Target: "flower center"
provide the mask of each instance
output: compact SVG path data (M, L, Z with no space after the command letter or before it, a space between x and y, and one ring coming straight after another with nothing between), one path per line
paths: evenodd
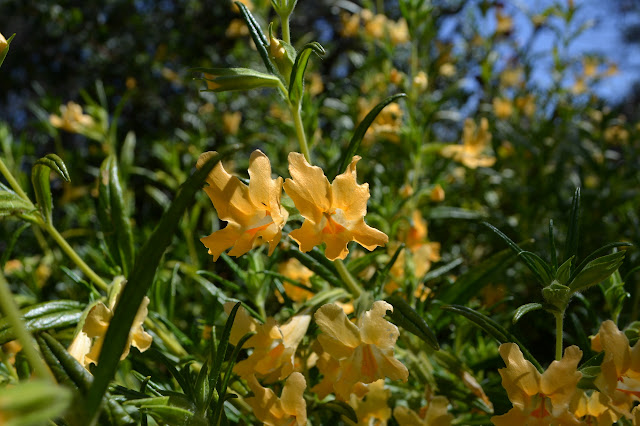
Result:
M258 221L257 222L254 227L247 230L246 232L250 234L252 236L254 236L259 232L266 229L272 224L273 224L273 220L270 214L270 210L267 210L264 217Z
M337 211L330 212L325 212L323 213L326 220L326 223L321 233L330 234L337 234L343 232L346 228L337 222L333 216L336 215Z
M541 397L540 403L539 407L534 410L531 414L533 417L542 419L550 415L549 411L546 408L546 399L547 399L545 395L539 392L538 396Z

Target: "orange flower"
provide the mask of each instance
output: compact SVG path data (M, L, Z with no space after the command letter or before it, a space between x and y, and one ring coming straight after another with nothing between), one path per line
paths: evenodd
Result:
M91 364L97 364L106 333L113 315L116 303L115 297L110 303L108 307L101 302L99 302L92 307L87 316L81 330L76 336L69 347L68 352L81 364L86 368ZM152 336L145 332L142 327L143 323L147 316L148 310L149 298L145 296L137 312L129 334L127 344L120 359L125 359L129 353L131 345L138 348L140 352L144 352L151 346L152 340Z
M284 280L283 285L285 292L290 299L295 302L302 302L308 299L315 294L310 290L311 284L310 280L314 273L295 258L291 258L284 262L278 265L278 271L279 273L292 280L297 281L301 284L309 288L309 290L285 281Z
M612 425L621 417L621 413L611 406L611 399L598 391L594 391L589 395L584 391L579 389L571 404L572 408L571 410L576 416L587 424L604 425Z
M282 178L272 179L269 159L261 151L257 150L251 154L249 169L250 181L248 187L236 177L229 174L219 162L207 177L208 186L204 188L215 208L220 219L229 222L225 228L217 231L201 240L216 261L223 251L233 247L227 254L238 257L246 253L261 241L269 243L269 255L273 252L280 240L283 227L289 214L280 204ZM200 167L216 152L207 152L200 155L196 167Z
M513 406L511 410L503 415L491 417L491 421L497 426L526 425L579 425L579 421L573 414L568 411L569 405L577 390L577 383L583 375L576 370L578 363L582 356L582 351L576 346L571 346L565 349L564 357L559 361L553 361L547 370L541 375L530 361L525 360L522 353L517 345L513 343L505 343L500 346L499 351L507 367L499 370L503 385Z
M400 426L449 426L454 418L448 411L449 402L445 396L435 396L428 402L427 406L422 407L419 414L409 408L402 406L396 406L393 412L394 417Z
M301 373L295 372L290 375L286 381L280 398L279 399L271 389L262 387L253 374L248 379L248 385L255 397L246 398L245 401L251 407L256 418L261 421L266 425L273 425L292 426L294 425L303 426L307 424L306 402L303 397L303 393L306 387L306 382L304 377Z
M481 120L479 129L474 121L469 118L465 120L463 132L463 144L454 144L445 146L441 151L441 155L459 162L465 166L472 169L479 167L490 167L495 163L496 159L493 155L487 155L483 153L489 148L492 136L488 129L488 121L484 116Z
M71 101L69 101L66 106L61 104L60 108L61 116L59 116L52 114L49 117L50 124L55 127L65 130L72 133L82 133L82 131L95 125L94 119L90 116L83 113L81 106Z
M347 244L351 241L356 241L368 250L372 250L387 243L388 237L382 232L367 225L364 221L369 193L368 184L358 185L356 179L356 164L361 157L355 156L345 172L337 176L331 185L320 167L310 166L301 153L289 153L289 168L292 179L286 179L284 189L291 198L305 220L301 228L290 232L289 236L298 243L301 251L308 252L315 246L324 242L326 246L325 254L329 260L344 259L348 253Z
M318 340L326 352L339 361L339 371L333 384L336 395L343 400L347 400L358 383L368 384L385 377L406 382L408 378L408 370L401 362L394 358L394 347L399 334L398 328L383 318L387 310L393 310L393 306L384 301L376 301L371 310L366 312L358 321L357 326L350 322L343 310L337 304L327 304L318 309L314 317L322 333L318 336Z
M636 343L632 349L629 345L629 341L625 334L619 330L614 321L608 320L603 322L597 335L592 338L592 349L599 352L604 350L605 356L601 366L601 371L595 380L595 384L601 392L612 399L612 403L620 412L628 412L635 401L640 400L640 344Z
M384 388L384 378L374 382L369 385L369 391L364 398L358 398L355 394L351 394L350 399L350 404L356 413L359 425L386 425L388 420L391 416L392 412L388 404L388 400L391 394L390 390Z
M251 355L246 359L241 361L235 365L233 371L243 378L256 375L263 377L269 382L283 379L290 375L294 369L295 354L299 344L306 333L311 319L310 315L296 315L283 325L278 325L275 319L269 317L265 323L261 324L249 315L244 308L240 307L237 312L229 340L232 344L236 345L242 336L249 332L257 332L244 345L248 348L253 348ZM226 312L229 313L235 303L227 302L224 306Z

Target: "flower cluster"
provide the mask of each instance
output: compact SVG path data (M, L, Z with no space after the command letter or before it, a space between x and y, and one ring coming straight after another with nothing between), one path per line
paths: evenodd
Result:
M282 187L305 219L301 227L289 233L290 237L297 242L301 251L306 252L322 243L326 245L325 254L329 260L344 259L348 253L347 244L354 240L370 251L387 243L388 237L382 232L367 225L364 221L369 193L368 184L356 184L356 165L360 158L356 155L346 170L330 184L321 168L309 164L301 153L289 153L289 170L292 178L283 182L282 178L272 179L270 161L261 151L257 150L251 155L249 169L249 186L228 173L219 162L207 177L208 186L204 188L215 208L220 219L228 222L226 227L201 240L215 260L226 250L231 248L228 254L232 256L241 256L262 242L269 243L269 255L281 240L282 230L289 215L280 202ZM214 153L208 152L201 155L197 164L200 168Z

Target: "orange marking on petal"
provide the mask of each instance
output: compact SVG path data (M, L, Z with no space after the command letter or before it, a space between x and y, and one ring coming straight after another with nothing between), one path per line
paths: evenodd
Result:
M619 388L615 390L617 390L626 394L627 394L640 398L640 391L634 391L625 389L621 389Z
M273 222L271 222L264 225L258 227L252 228L246 231L248 233L252 236L255 236L255 234L269 227Z
M329 234L337 234L343 232L346 228L339 224L330 217L335 214L335 212L331 213L327 213L325 212L324 214L327 219L327 223L324 228L323 227L322 233Z
M535 409L531 414L533 417L542 419L550 415L550 414L547 410L545 404L545 400L546 398L544 394L539 394L540 397L541 395L541 399L539 408Z
M378 365L374 355L373 354L371 349L371 345L365 344L363 347L363 351L361 371L365 377L372 381L375 376L378 369Z

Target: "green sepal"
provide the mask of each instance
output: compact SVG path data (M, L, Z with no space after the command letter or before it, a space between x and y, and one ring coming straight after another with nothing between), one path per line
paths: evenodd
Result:
M403 298L398 295L393 295L384 299L394 307L393 311L387 314L391 318L393 323L414 334L430 346L433 350L439 350L439 344L435 335L429 327L425 320L416 312L414 308L407 303Z
M0 66L2 65L8 53L11 42L15 36L16 34L14 33L10 38L5 41L7 41L7 45L0 53Z
M542 309L543 305L539 303L528 303L517 308L513 316L512 323L515 324L527 313Z
M571 282L569 286L572 292L581 291L589 287L599 283L612 275L621 265L624 259L625 253L624 251L619 251L590 261L577 275Z
M114 155L109 155L103 162L100 168L98 206L97 212L106 245L112 259L121 268L123 275L128 276L133 264L134 256L133 234L130 220L127 214L117 159Z
M269 42L255 19L249 10L243 3L236 1L235 4L239 9L242 16L248 28L257 50L269 72L274 75L278 75L278 71L270 59L268 50Z
M400 93L388 97L373 108L358 125L348 145L346 150L344 150L340 160L334 168L332 180L339 174L343 173L346 169L352 158L356 153L368 129L381 111L389 104L402 97L406 97L406 93Z
M281 84L281 80L275 76L263 73L247 68L194 68L193 71L205 73L205 76L199 79L207 82L207 88L202 91L219 92L238 90L248 90L256 88L269 87L276 87Z
M329 402L318 405L318 410L329 410L339 414L350 420L354 423L358 423L358 418L356 413L354 409L350 405L345 402L337 400L334 400Z
M517 344L522 352L525 359L529 360L540 372L543 372L544 370L537 360L530 353L525 346L521 344L517 338L511 333L492 319L481 313L467 307L458 305L443 305L441 309L459 314L463 316L482 329L501 343L513 342Z
M319 57L326 53L323 47L317 42L313 42L307 44L302 47L295 58L295 62L293 65L289 79L289 99L292 104L297 105L299 104L302 98L304 90L304 78L309 59L312 53L316 53Z
M556 310L559 312L563 312L565 309L569 301L569 299L572 293L570 288L562 284L561 285L558 281L554 281L549 285L542 289L542 294L545 301L549 304L548 309Z
M55 154L47 154L46 156L37 160L32 169L32 182L36 197L37 204L43 218L46 223L51 223L52 218L51 214L53 206L50 185L50 172L54 171L66 181L70 183L70 178L68 172L64 163L60 157Z
M578 388L586 390L591 389L598 390L595 384L595 380L601 371L601 366L603 359L604 361L605 353L601 352L595 355L588 360L583 363L578 370L582 375L580 380L577 385Z
M288 87L289 84L297 54L295 48L290 44L281 39L277 39L273 34L273 23L269 23L269 51L270 59L276 66L280 75L285 79L285 83Z

